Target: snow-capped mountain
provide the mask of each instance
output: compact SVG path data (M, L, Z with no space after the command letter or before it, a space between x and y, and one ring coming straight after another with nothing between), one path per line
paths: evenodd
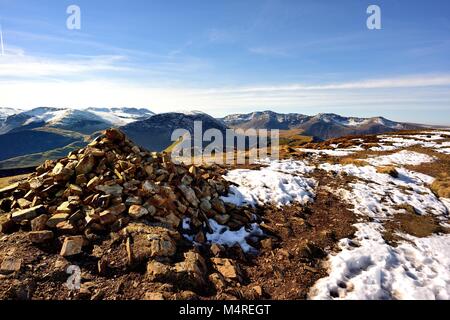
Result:
M291 130L292 129L302 129L305 135L312 136L323 140L353 134L374 134L401 130L414 129L418 126L393 121L380 117L367 118L345 117L335 114L329 113L319 114L315 116L309 116L301 114L292 113L288 114L281 114L270 111L256 112L246 114L238 114L230 115L221 119L228 127L248 129L249 128Z
M1 107L0 110L0 122L1 122L7 119L8 117L21 112L23 111L21 110L10 108Z
M77 109L59 108L40 107L27 111L21 112L7 116L0 124L0 134L4 134L12 131L25 130L40 127L53 127L85 133L89 133L104 129L113 126L118 127L137 121L145 119L155 114L147 109L127 108L90 108L82 110Z

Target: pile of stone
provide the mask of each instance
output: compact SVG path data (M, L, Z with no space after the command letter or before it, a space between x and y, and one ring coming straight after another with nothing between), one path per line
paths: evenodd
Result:
M168 155L163 153L151 153L140 148L127 139L123 132L110 128L84 148L70 153L67 157L56 161L46 161L26 180L0 190L0 209L0 232L7 233L22 230L29 232L29 238L34 244L60 243L60 255L66 257L80 254L86 246L116 234L126 241L130 265L149 261L149 278L156 279L186 271L189 277L198 278L195 283L203 285L206 263L196 250L185 253L185 260L176 264L162 264L160 257L173 257L177 251L177 243L182 240L181 225L189 221L189 229L196 243L206 243L206 233L211 232L209 225L210 218L235 231L250 223L253 215L250 210L245 210L223 202L220 197L228 193L229 183L221 177L226 170L218 165L200 166L188 166L173 163ZM212 263L233 278L240 278L232 261L217 259Z

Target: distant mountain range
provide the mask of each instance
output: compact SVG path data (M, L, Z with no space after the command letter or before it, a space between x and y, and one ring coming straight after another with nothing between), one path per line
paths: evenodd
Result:
M221 120L229 127L246 129L250 128L263 129L278 129L282 130L301 129L303 135L315 137L320 140L324 140L347 135L364 134L376 134L401 130L416 129L417 125L396 122L380 117L367 118L343 117L336 114L319 114L315 116L309 116L295 113L285 114L276 113L272 111L265 111L261 112L255 112L247 114L239 114L229 115Z
M193 134L195 121L202 121L203 131L213 128L218 129L223 132L228 128L298 130L303 135L312 137L317 140L324 140L346 135L363 134L376 134L401 130L418 129L419 125L395 122L381 117L367 118L344 117L334 114L320 114L313 116L293 113L287 114L276 113L272 111L255 112L247 114L234 114L218 119L212 117L202 112L175 112L156 114L145 108L89 108L81 110L58 108L41 107L26 111L4 108L0 108L0 165L0 169L16 167L33 166L49 158L56 158L64 156L70 151L84 146L85 142L100 131L110 127L119 127L136 143L150 150L160 151L172 144L171 137L173 130L182 128Z

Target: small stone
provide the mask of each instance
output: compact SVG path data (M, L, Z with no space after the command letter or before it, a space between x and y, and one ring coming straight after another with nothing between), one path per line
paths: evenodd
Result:
M184 175L181 181L182 184L186 185L190 185L192 183L193 179L190 175Z
M45 209L43 205L38 206L27 209L22 210L12 213L12 220L16 222L19 222L23 220L30 220L45 212Z
M212 258L211 261L213 262L215 269L227 279L235 280L240 281L241 278L240 273L237 266L232 260L223 258Z
M148 214L149 213L147 209L142 206L138 205L133 205L129 208L129 212L128 212L131 217L135 219L138 219Z
M17 203L18 203L20 208L23 209L29 208L31 204L31 202L23 198L19 199L18 198Z
M134 205L141 205L142 203L142 198L137 196L130 196L130 198L129 196L125 202L125 204L129 206Z
M40 244L51 241L53 239L54 235L52 231L44 230L46 231L34 231L29 233L29 238L31 242L36 244Z
M162 293L152 292L147 292L144 297L144 300L149 301L160 301L165 300L163 295Z
M114 129L109 129L105 131L105 135L109 140L117 142L121 142L125 140L125 135L120 130L116 129L112 128Z
M56 226L61 222L63 222L65 221L69 218L69 214L65 213L59 213L54 215L49 218L46 224L47 226L48 227L52 229L57 227Z
M87 184L87 188L90 189L94 189L99 185L100 181L99 177L95 177L91 179Z
M146 274L150 281L164 281L166 280L172 275L173 271L171 267L158 261L152 260L148 262L147 267L147 274Z
M121 203L119 204L118 204L109 208L108 211L113 214L117 216L125 212L127 208L125 204Z
M211 204L214 209L215 210L219 213L222 214L226 214L226 210L224 202L220 199L218 198L214 198L211 200Z
M75 169L77 175L90 173L95 165L95 160L94 156L90 155L87 155L82 158L76 166Z
M72 212L72 207L71 202L67 201L65 202L64 202L57 208L56 212L64 214L71 214Z
M41 215L31 221L31 227L32 231L42 231L46 229L46 224L49 218L47 215L43 214L44 215Z
M226 214L222 215L218 214L214 216L214 220L218 222L219 224L224 225L225 225L230 221L231 217L231 216Z
M10 274L19 272L22 266L22 259L19 259L11 257L7 257L3 259L3 261L0 266L0 273L3 274Z
M84 241L83 237L81 236L74 236L72 237L68 237L64 239L64 241L60 254L63 257L76 255L81 253Z
M84 193L83 192L82 188L77 185L71 184L68 189L69 194L72 195L80 196Z
M199 201L193 189L185 185L179 185L178 187L179 189L183 194L187 201L195 207L198 207L199 203Z
M214 256L219 257L221 253L222 251L223 253L224 249L221 245L216 244L212 244L210 248L211 251Z
M205 213L210 211L212 209L212 205L211 204L208 200L202 200L200 204L200 209L204 211Z
M113 196L121 196L124 188L119 185L115 184L116 185L109 185L111 186L105 185L100 185L96 187L97 190Z
M100 223L103 225L109 225L115 223L117 220L118 219L116 215L114 214L109 210L106 210L100 213Z
M258 298L262 297L264 293L263 288L260 286L254 286L252 289L255 293L257 297Z

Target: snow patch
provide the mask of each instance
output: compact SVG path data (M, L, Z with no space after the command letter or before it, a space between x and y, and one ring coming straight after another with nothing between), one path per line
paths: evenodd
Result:
M270 203L279 206L287 205L295 202L303 204L313 200L316 183L314 179L298 176L294 176L295 173L302 173L312 169L299 162L293 162L290 165L286 162L276 162L267 167L256 170L240 169L229 171L223 178L238 185L236 186L231 186L229 195L221 198L226 202L232 203L239 206L244 205L251 205L251 206L268 204Z

